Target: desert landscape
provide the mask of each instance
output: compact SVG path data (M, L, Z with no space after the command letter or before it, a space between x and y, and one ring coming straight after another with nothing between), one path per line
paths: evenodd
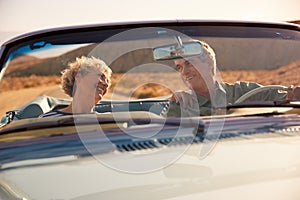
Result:
M150 73L142 74L144 73L130 74L117 73L112 75L112 82L111 87L104 99L129 99L154 97L171 94L173 89L173 91L186 89L186 88L180 79L178 73L169 73L166 78L166 74ZM60 82L60 76L56 75L48 76L41 76L34 75L27 77L10 77L4 78L1 82L0 102L1 102L0 114L1 116L5 115L5 112L10 110L15 109L24 104L41 95L45 95L63 98L70 98L62 92L59 86ZM263 85L283 85L288 86L292 84L295 85L300 85L300 79L299 75L300 65L300 60L299 60L288 65L272 70L224 70L220 72L223 82L233 83L237 81L250 81L259 83ZM144 80L146 76L148 79ZM127 83L121 83L122 81Z

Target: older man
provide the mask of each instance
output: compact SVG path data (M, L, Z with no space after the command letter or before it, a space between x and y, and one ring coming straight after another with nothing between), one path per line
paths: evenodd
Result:
M162 115L170 117L184 117L206 115L211 115L216 113L215 108L226 106L229 103L233 103L243 95L256 88L262 87L262 85L252 82L237 82L234 84L223 83L218 80L216 72L216 60L214 51L208 44L202 41L199 41L202 49L200 54L192 57L185 57L175 60L175 65L183 80L190 90L188 91L183 91L175 92L171 98L168 106L164 108ZM270 90L258 93L247 99L247 101L271 101L300 99L300 87L289 86L289 92L281 92L277 90Z

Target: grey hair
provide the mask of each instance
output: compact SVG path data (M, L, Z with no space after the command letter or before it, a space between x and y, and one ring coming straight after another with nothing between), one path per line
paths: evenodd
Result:
M202 46L204 51L200 55L200 57L199 55L201 61L203 62L207 62L207 61L212 65L213 69L213 73L215 76L217 72L216 61L216 56L214 51L211 47L211 46L206 43L206 42L198 40L196 40L194 41L200 42Z

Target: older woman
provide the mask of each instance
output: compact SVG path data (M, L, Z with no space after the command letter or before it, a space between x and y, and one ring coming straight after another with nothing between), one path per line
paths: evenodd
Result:
M81 58L77 58L74 62L69 63L68 67L62 72L61 81L61 86L65 93L71 97L72 97L72 101L70 105L60 110L51 111L47 113L41 115L40 117L50 117L67 115L74 114L79 114L90 113L92 109L103 97L105 95L110 84L110 79L112 71L103 61L94 57L88 57L82 56Z

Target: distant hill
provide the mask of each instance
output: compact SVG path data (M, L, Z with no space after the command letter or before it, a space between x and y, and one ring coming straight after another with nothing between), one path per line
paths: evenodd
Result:
M41 59L35 57L27 56L21 56L11 62L6 73L7 76L28 76L33 74L41 76L56 75L60 75L60 72L67 67L68 63L75 60L76 57L80 57L83 55L89 55L95 47L95 45L89 45L91 46L82 47L72 51L66 53L57 57ZM126 72L132 68L132 67L150 63L156 63L150 55L152 54L152 49L141 49L134 52L129 52L121 56L115 60L110 65L114 73L122 73ZM157 70L157 68L148 68L147 71L152 72ZM167 61L163 64L171 65L172 61Z
M31 56L20 56L12 61L9 65L6 75L11 76L27 76L32 74L45 76L54 75L59 75L62 70L66 68L68 63L83 55L89 55L93 53L96 55L101 55L101 57L112 69L114 73L124 73L136 66L140 66L144 64L154 63L161 64L161 65L148 65L143 68L144 72L153 72L157 70L168 70L165 68L161 68L162 65L166 65L174 67L173 61L163 62L158 63L152 59L152 49L148 48L141 49L137 49L133 46L137 44L126 43L126 45L118 44L119 46L112 48L109 46L105 49L98 52L96 45L91 45L79 48L68 52L62 55L55 57L42 59ZM247 39L229 38L225 39L213 38L205 38L205 41L210 44L216 53L217 65L220 70L230 70L235 69L246 70L253 69L257 70L266 69L276 69L280 67L285 66L298 59L300 54L299 44L292 41L279 39L275 42L267 39ZM126 52L126 49L136 49L135 51ZM110 63L106 62L106 60L114 60ZM114 58L115 54L117 59L106 59L109 58Z
M42 59L31 56L20 56L12 61L9 65L8 69L5 73L9 76L29 76L33 74L41 76L54 75L60 75L60 72L67 67L67 64L71 61L75 60L75 58L85 54L92 49L93 49L93 45L88 46L80 48L66 53L60 56L50 58L46 58Z
M23 75L25 71L30 70L31 67L37 64L39 64L43 62L43 60L33 56L25 55L21 55L14 59L13 59L9 65L9 66L6 71L6 74L13 74L17 76L21 76Z
M300 20L295 20L293 21L287 21L290 23L300 24Z
M255 82L259 83L263 85L281 85L288 86L292 84L295 85L299 86L300 84L299 74L300 66L300 59L298 60L280 68L272 70L227 70L221 71L221 76L223 81L226 82L233 83L238 80L241 81L248 81Z

